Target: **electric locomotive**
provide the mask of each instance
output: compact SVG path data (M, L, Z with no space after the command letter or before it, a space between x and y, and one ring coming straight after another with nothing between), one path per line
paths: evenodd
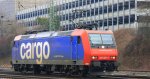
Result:
M115 40L113 34L113 32L109 30L102 31L90 30L80 29L76 29L71 31L51 32L42 32L33 34L21 35L16 36L14 40L12 51L12 67L13 67L15 71L24 72L33 71L33 73L38 74L42 72L50 73L55 72L60 72L70 74L80 74L84 75L95 71L113 71L117 69L117 60L118 54L116 45Z

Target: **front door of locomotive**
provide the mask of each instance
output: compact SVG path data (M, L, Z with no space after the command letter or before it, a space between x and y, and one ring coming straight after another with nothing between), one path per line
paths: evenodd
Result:
M80 59L80 53L79 55L80 50L78 49L80 49L81 39L79 36L73 36L72 38L71 36L72 46L72 58L75 63Z

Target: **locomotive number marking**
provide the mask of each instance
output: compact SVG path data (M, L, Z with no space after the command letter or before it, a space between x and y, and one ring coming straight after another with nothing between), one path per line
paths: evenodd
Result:
M47 41L43 43L43 42L28 43L27 44L23 43L21 44L20 49L20 53L21 59L36 59L36 63L39 64L41 64L43 59L48 59L50 56L50 46L48 42Z

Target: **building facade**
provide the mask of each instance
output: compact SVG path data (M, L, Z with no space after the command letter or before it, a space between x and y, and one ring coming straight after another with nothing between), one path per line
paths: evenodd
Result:
M115 30L123 28L136 28L138 24L137 23L138 16L137 9L137 3L141 0L54 0L54 2L53 4L59 18L61 26L59 27L65 27L66 30L69 30L76 26L76 23L86 23L84 24L91 23L89 24L95 23L98 25L98 29L103 29L108 28L112 30ZM38 21L37 23L36 20L39 16L40 17L48 18L50 10L49 7L50 7L50 3L47 4L35 7L22 10L17 12L16 18L19 23L24 25L25 26L34 26L38 25Z

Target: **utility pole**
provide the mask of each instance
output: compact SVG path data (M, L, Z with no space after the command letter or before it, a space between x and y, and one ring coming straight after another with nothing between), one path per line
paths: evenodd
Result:
M60 22L59 17L56 10L56 7L54 7L54 0L50 0L49 14L49 30L52 31L58 30L58 29L60 26Z
M60 27L60 21L59 16L57 12L57 8L56 10L57 7L53 4L55 4L54 0L50 0L49 14L49 30L51 31L55 31L59 29Z
M50 0L49 13L49 30L52 31L52 26L53 28L52 21L54 17L54 3L53 5L54 1L52 0Z

